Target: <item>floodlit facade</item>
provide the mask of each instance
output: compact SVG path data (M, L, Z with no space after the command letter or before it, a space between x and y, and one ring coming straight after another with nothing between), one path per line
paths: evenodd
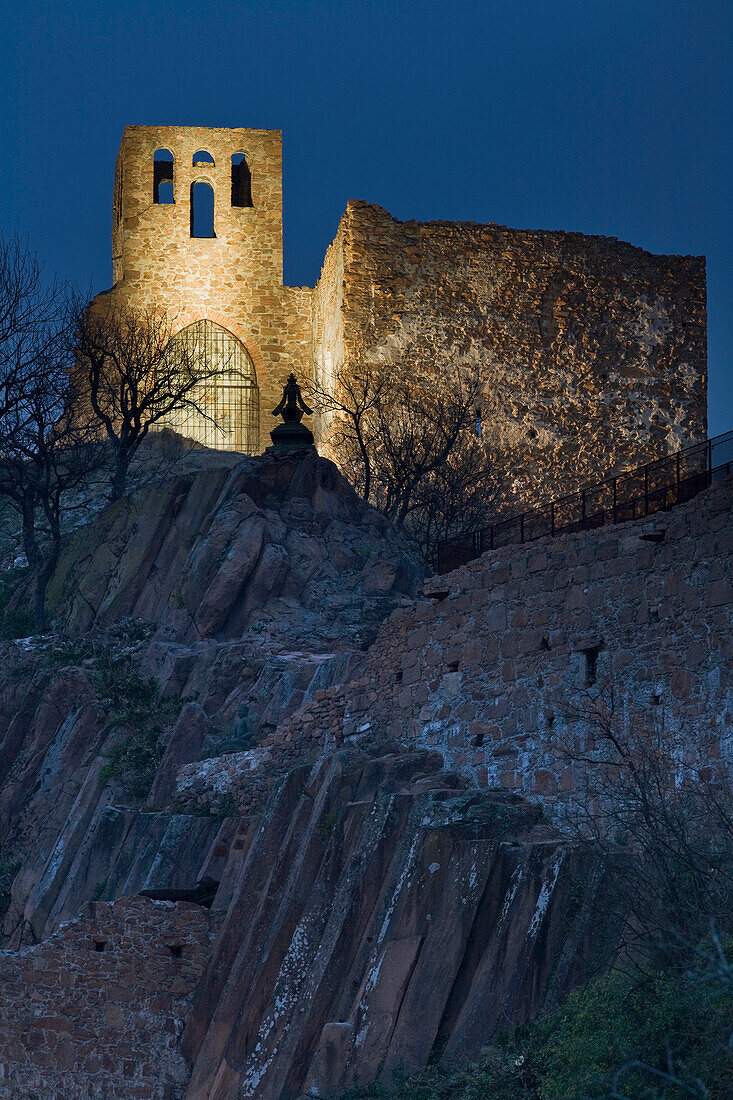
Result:
M129 126L124 131L115 172L112 233L114 286L103 298L167 310L178 340L187 340L227 366L220 378L195 395L202 414L186 409L169 420L169 426L207 446L256 454L269 445L271 415L290 371L329 386L354 363L376 362L398 371L428 363L440 385L441 367L458 363L482 380L482 399L477 415L484 438L497 446L511 471L511 490L526 506L704 439L706 432L706 298L704 258L654 255L614 239L573 233L515 230L491 223L401 222L364 201L349 201L315 288L283 286L281 132L239 128ZM317 415L312 426L322 444L328 424Z

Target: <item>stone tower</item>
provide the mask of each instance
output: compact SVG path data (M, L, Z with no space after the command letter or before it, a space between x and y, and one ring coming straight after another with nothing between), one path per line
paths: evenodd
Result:
M125 129L117 160L114 185L112 238L114 286L108 294L139 309L154 305L169 310L178 338L205 342L207 354L226 356L227 374L205 400L212 421L186 413L172 427L217 448L259 452L269 443L270 411L278 401L290 369L301 375L311 372L311 289L283 288L281 132L239 128L130 126Z

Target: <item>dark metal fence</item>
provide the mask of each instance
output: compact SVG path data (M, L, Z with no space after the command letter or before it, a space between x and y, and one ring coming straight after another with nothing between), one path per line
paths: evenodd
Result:
M733 430L663 458L610 478L572 494L560 498L542 507L500 520L479 530L442 541L438 544L437 572L445 573L478 557L483 553L509 544L524 543L546 536L553 536L638 519L686 501L733 471Z

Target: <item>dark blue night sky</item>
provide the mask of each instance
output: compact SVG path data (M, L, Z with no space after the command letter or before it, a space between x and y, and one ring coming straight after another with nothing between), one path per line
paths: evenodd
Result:
M289 285L313 284L348 197L380 203L399 218L493 221L516 227L563 229L615 236L655 252L705 254L708 260L710 431L733 428L733 222L730 203L733 135L733 4L728 0L570 0L415 2L269 0L265 2L90 0L2 0L2 114L4 133L0 178L3 229L24 232L50 271L70 276L84 288L101 289L111 284L110 232L113 165L124 124L186 124L280 128L284 131L285 277Z

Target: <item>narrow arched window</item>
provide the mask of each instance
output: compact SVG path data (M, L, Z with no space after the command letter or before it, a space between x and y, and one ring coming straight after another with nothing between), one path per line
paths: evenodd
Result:
M193 166L205 165L209 165L213 166L215 163L213 156L205 150L201 150L193 154L192 162Z
M171 151L165 148L160 148L155 151L153 159L153 203L158 204L174 204L173 183L174 157Z
M210 184L203 181L195 181L191 186L191 212L190 233L191 237L212 238L216 236L214 229L214 191Z
M251 173L246 161L245 153L233 154L231 161L231 206L236 207L252 207Z

